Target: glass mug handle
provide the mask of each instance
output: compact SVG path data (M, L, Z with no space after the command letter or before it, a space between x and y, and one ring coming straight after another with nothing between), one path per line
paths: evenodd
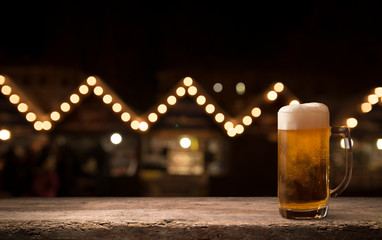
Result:
M330 189L330 195L331 197L335 197L342 193L345 190L349 183L352 175L353 156L352 153L352 146L350 134L350 131L348 127L332 127L331 129L331 133L335 135L339 135L343 137L345 142L344 141L345 149L345 174L343 179L339 185L334 189Z

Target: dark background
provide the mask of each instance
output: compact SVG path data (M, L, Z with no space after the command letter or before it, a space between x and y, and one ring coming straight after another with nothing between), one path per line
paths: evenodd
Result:
M237 96L234 91L225 90L221 96L214 95L221 106L234 115L242 109L235 110L231 105L236 98L249 98L264 91L271 83L282 81L302 102L317 101L328 104L333 121L339 122L354 112L356 107L370 91L381 84L382 70L382 21L380 1L327 2L323 1L292 2L288 1L240 2L211 2L179 1L171 3L161 1L79 2L66 1L43 4L27 3L2 4L0 12L0 70L15 66L55 66L101 77L126 102L136 108L138 112L144 112L158 102L159 98L185 76L191 76L208 91L211 91L213 83L219 81L230 87L240 81L246 83L247 91L244 96ZM264 141L265 136L255 136L243 135L230 141L238 159L232 167L233 179L242 179L237 182L231 180L218 186L231 189L228 195L254 195L254 189L259 188L266 195L275 194L276 158L276 144ZM270 181L271 190L266 190L269 186L260 182L252 183L252 189L236 184L255 180L252 176L254 172L261 175L257 179ZM257 166L248 154L256 155L256 148L251 147L255 144L263 151L262 156L269 159ZM273 153L265 157L267 151ZM273 171L268 175L267 170Z

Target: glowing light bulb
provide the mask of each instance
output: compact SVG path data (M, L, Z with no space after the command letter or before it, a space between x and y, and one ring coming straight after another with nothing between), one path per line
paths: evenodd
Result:
M146 131L148 128L148 123L143 121L144 122L140 122L139 125L139 129L142 131Z
M261 114L261 109L257 107L256 107L252 109L251 113L253 117L259 117Z
M160 104L157 109L159 113L164 114L167 110L167 106L164 104Z
M230 137L234 137L236 134L236 130L234 128L230 128L232 129L227 130L227 135Z
M50 118L54 121L58 121L60 119L60 115L59 112L55 111L54 111L50 114Z
M42 122L42 129L46 130L50 130L52 126L52 125L50 121L46 121Z
M6 129L2 129L1 131L0 129L0 140L1 140L5 141L10 139L11 137L11 133L10 131Z
M276 83L274 86L274 90L277 92L282 92L284 89L284 84L280 82Z
M176 104L177 100L175 96L171 95L167 98L167 101L169 105L173 105Z
M131 117L129 113L127 112L125 112L121 114L121 117L122 121L127 122L129 121Z
M278 95L277 92L276 92L272 90L273 91L269 91L267 95L268 100L272 101L276 100Z
M107 94L103 96L103 102L106 104L110 104L111 103L113 99L111 95L109 94Z
M212 104L208 104L205 108L206 112L210 114L212 114L215 110L215 106Z
M135 120L131 122L131 128L135 130L138 130L139 129L139 125L140 125L139 121Z
M216 122L220 123L224 121L225 117L224 114L220 113L217 113L215 116L215 118Z
M186 86L191 86L193 82L192 78L190 77L185 77L183 81L183 84Z
M204 105L206 102L206 97L202 95L201 95L197 97L196 100L197 104L200 105Z
M103 94L103 88L99 86L95 87L93 91L95 95L99 96Z
M346 121L346 123L349 128L353 128L357 126L358 122L357 119L353 118L348 118Z
M377 103L378 103L379 99L377 95L373 94L370 94L368 97L368 102L373 105Z
M233 123L229 121L227 121L224 125L224 127L227 131L232 128L234 127Z
M122 141L122 136L118 133L113 133L110 137L111 144L112 143L116 145L120 144Z
M297 100L292 100L289 105L298 105L301 103Z
M18 95L14 94L13 94L9 97L9 101L13 104L18 104L20 100L20 97Z
M184 96L186 92L185 88L183 87L178 87L176 91L176 94L180 97Z
M87 84L91 86L94 86L96 83L97 82L95 77L91 76L90 75L87 79Z
M378 150L382 150L382 138L381 138L379 139L378 139L376 143L377 147Z
M37 117L35 113L31 112L30 112L26 114L26 119L28 122L32 122L36 120Z
M34 124L34 126L35 130L39 131L43 129L43 123L40 121L36 121Z
M78 103L80 101L80 97L76 94L72 94L70 97L70 101L74 104Z
M151 122L156 122L158 119L158 115L155 113L150 113L148 116L148 120Z
M5 82L5 77L2 75L0 75L0 85L3 85Z
M117 113L121 111L122 109L122 105L118 103L115 103L114 105L113 103L112 110Z
M17 108L19 112L23 113L27 111L28 109L28 105L24 103L20 103Z
M244 131L244 127L240 124L239 124L235 126L235 130L237 134L242 134Z
M247 126L249 126L252 122L252 118L249 116L244 116L242 120L243 124Z
M11 87L7 85L3 85L2 89L1 87L1 92L5 95L10 95L12 91L12 88Z
M66 102L64 102L60 105L60 109L64 112L68 112L70 109L70 104Z
M187 91L189 95L191 95L192 96L196 94L198 90L197 89L195 86L190 86Z
M370 112L372 109L372 105L368 102L366 103L362 103L361 106L361 111L364 113Z
M180 139L179 143L182 148L186 149L190 147L191 146L191 142L190 138L186 137L184 137Z
M379 96L377 97L382 97L382 87L378 87L376 88L375 89L375 95Z
M79 92L84 95L88 93L89 92L89 88L85 85L81 85L79 88Z

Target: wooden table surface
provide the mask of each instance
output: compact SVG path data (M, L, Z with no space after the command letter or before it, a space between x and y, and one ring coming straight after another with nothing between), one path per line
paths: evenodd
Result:
M10 198L0 199L0 239L382 239L382 198L331 198L329 205L329 212L326 218L318 220L293 220L283 219L278 212L277 198L271 197L228 197L180 198L111 198Z

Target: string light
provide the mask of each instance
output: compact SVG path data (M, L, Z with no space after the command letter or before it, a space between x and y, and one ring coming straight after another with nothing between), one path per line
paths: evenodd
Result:
M27 111L28 109L28 105L24 103L19 103L17 108L19 112L23 113Z
M358 122L357 119L353 118L348 118L346 121L346 123L349 128L353 128L357 126Z
M194 86L190 86L187 91L189 95L193 96L194 95L197 93L197 88Z
M46 121L42 122L42 129L46 130L50 130L52 126L52 125L50 121Z
M171 95L167 98L167 102L169 105L173 105L176 104L177 100L175 96Z
M253 117L259 117L261 114L261 109L257 107L256 107L252 109L251 113Z
M64 102L60 105L60 109L64 112L68 112L70 109L70 104L66 102Z
M361 111L364 113L370 112L372 109L372 105L368 102L366 103L362 103L361 106Z
M193 83L193 81L191 77L185 77L183 81L183 84L186 86L191 86Z
M206 102L206 97L202 95L201 95L197 97L196 101L198 105L204 105Z
M91 76L87 78L87 84L90 86L94 86L97 82L95 77Z
M30 112L26 114L26 119L28 122L32 122L36 120L36 118L37 118L35 113L31 112Z
M379 96L377 97L382 97L382 87L377 87L376 89L375 87L374 93L375 91L375 95Z
M40 121L36 121L34 124L34 126L35 130L40 131L43 129L43 123Z
M12 91L12 88L11 87L7 85L3 85L1 89L1 92L5 95L10 95Z
M150 113L148 116L148 120L151 122L156 122L158 119L158 115L155 113Z
M129 113L127 112L125 112L121 114L121 117L122 121L127 122L129 121L131 117Z
M186 92L185 88L183 87L178 87L176 90L176 94L180 97L184 96Z
M9 97L9 101L13 104L18 104L20 100L20 97L18 95L14 94L13 94Z
M0 85L3 85L5 82L5 77L2 75L0 75Z
M103 102L106 104L110 104L111 103L113 99L111 95L109 94L107 94L103 96Z
M164 114L167 110L167 106L164 104L160 104L157 109L159 113Z
M145 121L139 123L139 129L142 131L147 131L148 130L148 126L147 122L143 122Z
M242 134L244 131L244 127L240 124L239 124L235 126L235 130L237 134Z
M95 95L99 96L103 94L103 88L99 86L95 87L93 91Z
M275 84L274 87L274 91L275 91L279 93L283 91L284 90L284 86L283 83L279 82Z
M249 126L252 122L252 118L249 116L244 116L242 120L243 124L247 126Z
M224 125L224 127L227 131L232 128L234 127L233 123L229 121L227 121Z
M79 92L84 95L88 93L89 92L89 88L85 85L81 85L79 88Z
M121 111L122 109L122 105L118 103L115 103L114 105L113 103L112 110L117 113Z
M298 105L301 103L297 100L293 100L288 104L291 105Z
M268 100L272 101L276 100L278 95L277 92L276 92L272 90L273 91L269 91L267 95Z
M224 114L220 113L217 113L215 116L215 118L216 122L220 123L224 121L225 117Z
M78 103L80 101L80 97L76 94L72 94L70 97L70 101L74 104Z
M377 95L373 94L370 94L367 99L368 99L368 102L373 105L377 103L378 103L379 99Z
M54 111L50 114L50 118L54 121L58 121L60 118L60 113L56 111Z
M215 110L215 106L212 104L208 104L205 109L207 113L212 114Z
M132 129L137 130L139 129L139 125L140 125L139 121L135 120L130 123L132 124L130 124Z

